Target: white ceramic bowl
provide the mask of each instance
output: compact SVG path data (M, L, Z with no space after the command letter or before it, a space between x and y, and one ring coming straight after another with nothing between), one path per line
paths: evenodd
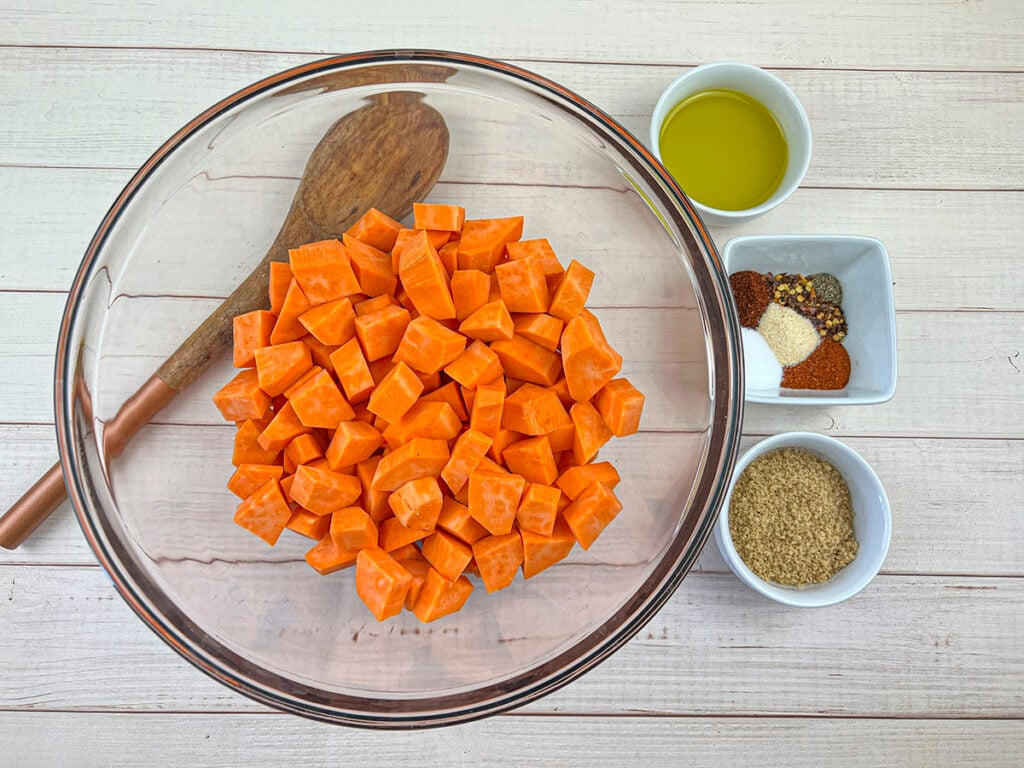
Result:
M843 289L842 308L850 330L842 342L851 358L851 373L848 385L841 390L746 389L745 401L758 403L825 406L878 404L890 400L895 394L897 374L896 328L891 274L886 250L880 241L869 237L834 235L766 235L736 237L727 243L722 252L723 263L728 274L749 270L761 273L799 273L805 276L825 271L838 277Z
M860 592L878 573L886 557L891 537L891 514L887 496L877 475L862 457L843 443L831 437L809 432L788 432L769 437L748 449L736 464L728 491L730 499L737 480L747 466L758 457L772 450L783 448L802 448L831 463L842 475L849 486L854 514L854 530L858 545L858 552L854 560L827 582L803 587L790 587L773 584L758 577L741 559L734 546L729 529L729 500L725 503L716 524L715 537L719 549L730 568L743 582L761 594L783 604L796 607L823 607L841 602Z
M664 90L655 107L650 124L650 148L660 161L660 130L671 109L691 95L710 89L727 89L743 93L759 101L774 115L782 130L788 145L788 165L781 183L773 195L763 203L752 208L735 211L712 208L696 200L691 200L706 223L717 225L735 224L750 220L772 209L787 198L797 189L805 175L810 162L812 142L810 125L802 105L790 88L777 77L753 65L733 62L715 62L698 66L679 76Z

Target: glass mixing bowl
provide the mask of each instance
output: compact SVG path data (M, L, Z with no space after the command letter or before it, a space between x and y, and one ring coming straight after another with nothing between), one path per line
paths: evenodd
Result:
M481 58L440 52L389 51L330 58L270 77L212 107L178 132L141 169L108 212L87 252L70 293L58 347L56 406L61 457L73 507L99 560L134 611L179 654L219 681L268 705L322 720L387 728L438 725L473 719L524 704L577 678L620 647L665 603L688 571L712 529L735 460L743 404L739 340L727 282L713 243L689 202L645 148L609 116L559 85L515 67ZM231 522L236 500L226 489L234 426L222 422L209 397L232 375L230 354L215 362L115 456L103 448L104 429L125 402L260 260L280 228L310 152L332 122L376 98L399 91L414 94L442 114L450 134L449 160L428 201L462 203L471 218L524 214L524 237L547 237L564 263L575 257L597 273L589 303L624 359L622 371L647 396L640 434L612 441L600 454L619 468L624 509L588 552L577 547L564 562L493 595L479 587L461 612L423 626L410 612L378 624L355 595L351 570L320 577L303 560L312 542L287 531L274 549Z

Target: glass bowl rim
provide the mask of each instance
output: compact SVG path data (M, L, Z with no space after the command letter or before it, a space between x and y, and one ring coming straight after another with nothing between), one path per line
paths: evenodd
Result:
M611 655L635 635L665 604L685 577L712 532L738 453L744 405L739 326L732 305L723 263L708 232L689 199L650 151L615 119L562 85L520 67L477 55L426 49L387 49L327 57L278 72L249 85L209 107L172 135L133 175L104 216L85 253L68 294L57 343L54 396L58 447L70 502L87 541L118 593L150 629L187 661L227 687L270 707L321 721L381 729L423 728L471 721L516 708L565 686ZM330 71L373 65L411 62L460 65L510 77L578 109L622 142L661 184L680 216L680 229L691 234L708 262L706 281L718 300L721 343L714 345L711 420L703 474L697 477L706 502L688 536L678 530L656 568L643 582L657 585L644 596L641 588L598 627L577 638L553 656L505 679L471 688L474 700L469 707L455 702L447 706L398 711L375 708L354 708L316 702L263 684L224 663L223 656L243 658L215 641L198 648L180 628L164 619L109 546L98 522L106 511L91 509L74 448L76 443L74 374L77 363L71 344L81 300L112 227L150 176L182 143L221 114L290 81ZM463 693L394 700L432 704L466 697ZM367 704L380 699L323 692L339 700ZM702 319L706 325L711 314L699 291ZM718 471L712 476L706 471L716 462ZM716 433L713 426L720 424L725 428Z

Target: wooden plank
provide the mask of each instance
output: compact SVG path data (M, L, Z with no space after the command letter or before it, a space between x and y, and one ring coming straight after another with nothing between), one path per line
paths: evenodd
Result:
M1024 158L1016 150L1015 137L1024 132L1024 74L1000 72L955 73L786 70L780 73L805 103L814 132L815 149L805 185L835 187L1024 189ZM45 49L0 49L0 67L7 75L9 93L37 93L38 99L13 99L0 132L0 164L136 167L182 124L218 100L261 77L310 59L304 55L128 50L57 50ZM682 70L678 67L577 64L546 62L524 62L532 69L580 93L620 120L626 128L646 141L650 113L662 89ZM499 144L484 142L479 153L465 158L453 152L446 178L466 178L467 173L487 173L491 179L525 178L523 166L511 167ZM103 97L82 102L68 94L97 93ZM555 161L544 172L553 174L562 168Z
M7 224L0 233L0 288L7 290L67 291L89 243L105 214L133 173L129 170L64 169L0 167L0 214Z
M1018 512L1021 435L1019 219L1024 167L1016 140L1024 128L1024 33L1016 0L911 4L789 1L625 3L605 15L571 0L480 11L465 0L438 8L311 4L301 16L235 0L198 10L156 2L128 7L88 0L45 5L0 7L0 103L7 119L0 128L0 326L0 449L0 510L55 454L50 424L53 335L64 299L3 291L62 291L101 215L134 168L184 121L241 85L330 50L363 48L387 25L390 45L432 45L512 58L579 91L645 138L647 116L661 88L687 64L728 57L774 67L805 101L815 132L815 155L805 188L782 208L746 226L716 232L720 243L737 233L846 231L879 236L890 249L900 317L901 390L896 402L875 409L748 410L746 429L764 433L803 426L843 436L878 469L894 503L895 529L886 571L960 574L941 576L885 575L849 604L814 612L787 611L756 597L725 572L712 544L668 607L622 652L569 688L523 712L447 731L374 735L271 713L191 670L134 619L96 567L41 567L30 563L89 562L92 558L66 508L19 552L0 551L0 664L0 724L6 765L178 764L265 765L344 759L355 764L678 764L683 754L707 765L804 766L841 762L852 765L1024 764L1022 590L1021 574ZM243 230L222 234L255 254L274 228L274 217L261 217ZM470 159L501 180L524 170L495 162L478 132ZM279 184L238 183L228 192L264 194L286 205L291 159ZM178 252L165 255L176 281L161 278L156 291L191 293ZM289 49L299 54L102 48L148 46ZM147 492L167 509L179 496L173 482L156 471ZM628 284L636 261L631 255L603 277ZM143 442L133 467L152 470L159 455ZM640 483L657 489L659 464L645 465ZM464 181L474 166L457 156L449 168ZM292 148L299 156L320 128L314 125ZM157 340L170 344L172 327L158 317ZM190 249L201 231L190 229L173 243ZM150 362L120 370L126 387ZM3 163L78 166L66 169L4 167ZM663 397L666 369L650 373ZM582 196L558 211L589 209ZM537 173L559 179L560 168L541 165ZM100 46L93 50L2 46ZM650 411L662 423L673 424L660 405ZM119 291L131 293L142 283L120 282ZM672 437L646 434L629 445ZM220 448L204 439L201 457Z
M936 192L905 190L804 189L773 212L745 225L712 229L719 247L736 235L777 233L856 233L879 237L889 250L898 309L914 311L977 308L1014 311L1024 290L1024 273L1017 268L1020 233L1018 211L1024 204L1024 192ZM131 174L126 170L0 167L0 209L10 224L0 232L0 279L5 290L65 291L71 283L80 260L102 216ZM511 210L527 210L540 190L521 186L495 195L490 187L441 184L433 194L439 200L462 201L479 210L498 210L504 204ZM600 189L572 189L559 193L561 207L572 215L606 205L603 198L616 193ZM161 272L161 282L144 286L149 293L186 293L189 270L174 269ZM637 265L621 258L607 261L621 271L601 276L624 291L639 284ZM287 205L292 185L282 179L276 204ZM651 293L642 300L645 305L670 302L671 298ZM248 194L248 189L238 181L226 186L230 195ZM948 210L958 210L958 227L948 227ZM984 243L985 258L978 258L979 243ZM213 259L209 269L217 270L223 263ZM540 231L531 216L530 228ZM600 241L587 247L602 248ZM226 284L229 267L224 263Z
M865 408L820 409L749 404L745 412L744 430L765 435L785 429L823 431L834 435L921 436L1020 438L1021 430L1008 424L1024 424L1016 414L1024 405L1024 380L1020 375L1019 333L1021 325L1020 314L993 315L985 313L908 313L897 316L898 384L895 398L887 404ZM942 425L959 424L954 434ZM975 391L974 382L985 383ZM993 398L998 398L999 405L993 408Z
M1019 553L1024 541L1008 529L1008 522L1018 515L1019 468L1024 465L1024 441L843 438L844 442L862 455L878 474L888 495L893 517L892 540L883 573L931 573L1024 576ZM703 571L729 572L714 542L707 543L697 566ZM746 436L741 444L743 450L759 441L761 437Z
M532 713L640 714L645 713L905 717L1024 717L1019 696L1024 680L1024 649L1017 641L1024 602L1024 579L881 577L851 601L824 610L785 609L759 596L730 575L693 574L659 614L628 645L577 682L527 708ZM0 708L15 710L52 709L175 711L254 711L262 708L208 679L177 657L134 617L97 568L3 566L0 571L5 631L0 636L0 659L6 672L0 680ZM523 625L498 630L499 635L523 637ZM551 594L569 595L569 583L552 586ZM275 576L285 567L272 563ZM24 663L30 647L32 663ZM303 618L293 605L294 619Z
M744 429L764 435L784 429L808 429L848 436L878 436L1019 438L1024 420L1024 377L1020 377L1019 313L965 312L911 312L898 315L899 379L896 397L887 404L868 408L802 408L794 406L747 405ZM610 308L598 310L610 341L625 354L624 371L648 397L645 420L648 430L690 430L701 427L700 413L677 395L682 381L693 383L700 377L701 337L692 310ZM185 328L192 329L216 306L218 300L121 297L112 305L118 316L117 329L104 331L105 383L93 402L99 417L108 418L178 344ZM63 297L57 294L11 293L0 304L0 354L11 362L0 371L0 389L7 394L0 404L0 422L45 423L52 421L52 358ZM195 385L164 412L162 420L212 425L219 420L208 399L231 374L227 360L213 366ZM999 393L1000 408L991 407L991 393Z
M1019 267L1019 240L1024 234L1018 211L1024 204L1024 194L1009 192L937 192L906 190L801 189L789 200L761 218L735 227L714 228L714 237L720 249L734 236L769 234L855 234L876 237L884 243L889 256L896 305L899 311L986 309L1019 311L1020 297L1024 292L1024 273ZM957 226L949 227L949 210L957 210Z
M662 224L639 195L620 177L615 188L571 188L558 191L559 206L548 205L552 189L515 184L483 185L440 184L431 192L431 201L468 203L471 217L483 218L515 212L527 218L523 238L547 236L565 265L576 257L598 273L590 298L591 305L668 307L695 306L690 277L679 261L677 244L665 235ZM192 178L165 196L161 210L144 218L145 231L121 251L115 242L107 253L130 254L129 267L123 254L113 270L118 294L137 296L227 296L262 257L273 240L295 192L297 179L264 175ZM53 283L45 269L37 275L20 239L49 241L47 225L63 204L63 194L73 195L75 180L82 170L7 168L12 177L64 177L58 191L47 191L45 181L27 202L19 193L30 192L25 184L16 185L8 201L12 212L39 204L40 216L35 236L28 228L4 234L12 248L0 257L0 268L10 275L9 288L28 289L23 281ZM81 251L48 261L65 265L67 278L50 289L65 290L72 281ZM83 252L92 232L80 232ZM586 233L570 222L587 221ZM628 235L618 224L630 221ZM98 227L99 216L87 226Z
M52 425L0 425L0 442L4 447L0 462L0 510L5 511L30 487L32 483L58 460L55 430ZM65 501L19 549L12 551L0 548L0 563L13 563L64 562L94 564L95 560L83 537L69 504Z
M28 714L0 712L0 727L6 735L5 752L15 766L102 766L134 768L140 765L217 765L223 768L272 768L295 763L330 764L342 753L351 768L378 768L383 765L429 764L457 766L592 766L598 754L602 762L626 768L654 768L678 765L678 755L707 768L756 765L760 768L810 768L830 764L838 753L848 768L890 765L917 768L945 765L1015 768L1024 758L1023 726L1016 722L909 720L882 721L842 719L721 718L699 719L504 716L462 726L457 729L383 734L337 727L278 714L227 714L215 716L106 714L53 712ZM497 745L515 743L511 751Z
M488 56L623 61L640 63L739 60L776 66L823 67L1019 69L1022 36L1013 2L899 4L871 0L855 5L807 0L708 3L697 0L655 4L634 0L618 4L614 14L601 13L571 0L498 7L482 14L472 0L455 0L439 14L407 0L382 12L380 5L364 0L347 4L343 15L329 4L314 3L299 18L269 5L255 8L238 0L220 3L199 13L164 3L145 4L122 11L100 1L63 2L28 14L7 7L0 16L2 44L233 48L321 53L362 50L380 40L381 26L387 26L389 48L416 47L470 51Z
M0 422L31 423L53 423L53 366L60 321L66 299L63 294L5 293L0 304L0 360L4 361L0 369L0 390L8 404L0 406Z
M895 519L891 548L883 572L930 574L975 574L1021 576L1020 539L1007 533L1015 529L1006 522L1019 515L1017 469L1024 464L1024 441L843 438L875 468L887 491ZM25 489L32 479L56 459L54 436L50 426L0 426L0 444L5 446L3 470L0 474L0 509L6 509ZM65 505L25 544L14 552L0 551L0 564L95 563L69 507ZM672 436L645 434L621 442L620 463L629 486L662 488L680 476L677 459L683 449ZM220 487L228 470L215 441L192 440L190 471L198 472L204 481L193 483L201 491L177 503L190 525L210 525L208 505L230 509L230 500ZM217 547L233 556L249 556L257 550L248 537L229 527ZM696 569L706 572L727 572L727 567L712 541L703 550ZM302 547L297 543L282 547L284 560L302 557ZM159 472L160 457L148 457L144 467ZM746 437L741 444L744 449L760 438ZM157 432L164 435L173 428L164 427Z

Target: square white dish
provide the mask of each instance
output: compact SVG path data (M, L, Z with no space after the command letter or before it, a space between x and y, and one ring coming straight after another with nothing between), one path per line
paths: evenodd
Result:
M761 273L798 273L807 275L826 271L838 278L843 288L842 308L850 330L842 341L852 361L849 384L841 390L746 389L746 402L792 405L863 405L885 403L895 395L897 376L896 326L891 274L886 250L881 242L871 237L836 235L756 235L736 237L727 242L722 252L723 263L728 274L749 270Z

